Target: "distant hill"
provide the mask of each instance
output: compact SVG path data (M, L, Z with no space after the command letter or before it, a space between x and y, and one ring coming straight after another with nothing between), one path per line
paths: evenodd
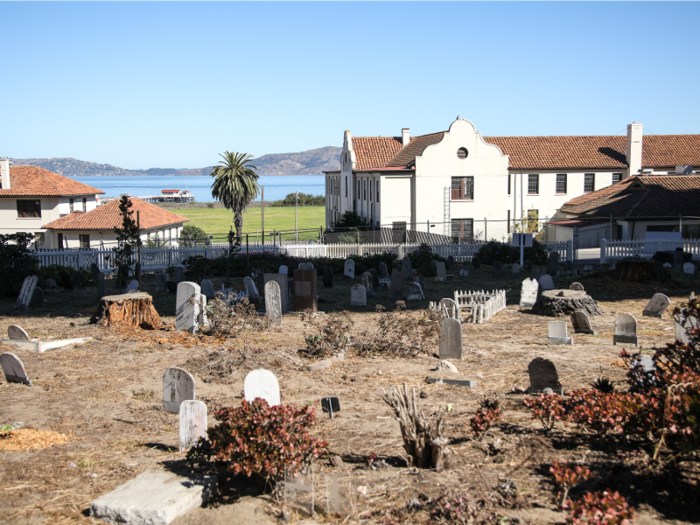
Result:
M15 165L35 165L56 173L66 176L76 177L95 176L207 176L211 174L213 167L208 167L196 169L177 168L152 168L144 170L129 170L109 164L102 164L70 158L34 158L30 159L12 159ZM339 159L341 148L330 146L296 153L269 154L253 159L252 164L256 166L259 175L316 175L328 170L340 169Z

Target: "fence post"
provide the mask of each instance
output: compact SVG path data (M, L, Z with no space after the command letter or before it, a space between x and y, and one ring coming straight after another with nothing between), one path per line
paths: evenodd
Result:
M606 240L604 237L602 240L601 238L600 255L600 264L606 264Z
M573 261L573 240L569 239L571 240L567 240L566 245L566 259L569 261Z
M77 267L78 271L82 266L82 255L81 251L78 251Z

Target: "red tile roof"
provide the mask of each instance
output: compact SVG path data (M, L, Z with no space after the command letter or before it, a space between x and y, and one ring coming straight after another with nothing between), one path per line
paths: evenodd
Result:
M538 137L483 137L486 142L499 146L503 153L509 156L509 169L627 169L626 154L627 136L560 136ZM427 146L441 142L445 131L411 138L407 146L403 148L400 137L356 137L352 139L356 157L356 170L387 167L408 167L415 162L415 157L421 155ZM643 139L642 168L662 168L686 165L700 166L700 135L645 135Z
M85 195L104 194L103 191L36 166L10 166L10 189L0 189L0 196L62 196Z
M58 230L114 230L122 225L122 217L118 208L120 200L114 200L86 213L74 212L44 225L43 228ZM147 230L187 222L188 219L132 196L131 200L134 220L136 217L136 211L140 211L140 225L142 230Z
M695 175L681 176L634 176L597 191L573 199L564 204L560 210L564 213L585 216L592 216L622 218L649 218L689 216L700 216L700 176Z

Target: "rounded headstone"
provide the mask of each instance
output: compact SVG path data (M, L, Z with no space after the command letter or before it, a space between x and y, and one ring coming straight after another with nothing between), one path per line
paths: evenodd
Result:
M8 328L8 338L16 340L24 340L29 341L30 337L24 329L17 325L10 325Z
M244 393L246 401L251 402L258 398L264 399L271 406L276 406L280 404L280 399L279 384L275 375L270 371L263 369L257 369L249 373L246 377L244 383Z

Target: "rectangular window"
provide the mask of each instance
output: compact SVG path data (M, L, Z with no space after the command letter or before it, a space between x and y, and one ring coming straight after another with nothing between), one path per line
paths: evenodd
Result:
M612 184L617 184L615 183L621 182L622 178L622 173L613 173L612 176Z
M556 193L559 194L566 194L567 192L567 174L557 174L556 185Z
M682 239L700 239L700 224L684 224L682 228Z
M57 233L57 244L59 249L61 249L64 247L63 244L63 234L61 233Z
M380 181L377 181L376 186L376 202L379 202L380 198Z
M367 200L367 180L364 180L363 185L363 200Z
M89 250L90 248L90 235L88 234L80 234L79 237L80 249Z
M595 174L593 173L586 173L584 176L584 193L589 193L595 191Z
M454 200L474 200L474 179L473 175L468 177L452 177L451 182L452 186L451 197Z
M452 219L451 224L451 235L454 243L468 243L473 242L474 235L473 234L473 219Z
M18 218L41 218L41 200L17 200L17 206Z
M361 182L359 179L357 182L357 194L356 198L357 200L361 199Z
M72 199L69 199L69 213L73 213L74 209L74 199L70 198Z
M87 212L87 198L83 198L82 200L83 208L83 212Z
M370 179L369 186L369 200L372 201L373 199L373 193L372 189L373 185L373 183Z
M407 223L405 222L392 222L392 230L397 231L405 231L406 229Z
M528 195L534 195L539 194L539 174L528 174Z
M45 246L45 234L42 232L38 232L36 233L35 234L35 242L34 242L36 249L43 249Z
M510 195L511 195L511 174L508 174L508 189L507 194Z

